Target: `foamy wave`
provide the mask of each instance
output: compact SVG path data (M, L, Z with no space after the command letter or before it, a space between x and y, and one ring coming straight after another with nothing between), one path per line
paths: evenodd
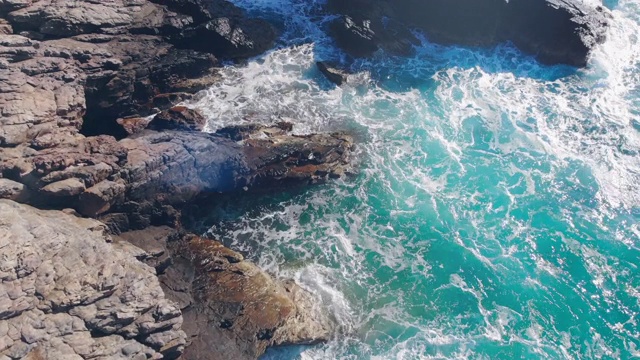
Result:
M240 122L270 123L283 120L295 122L295 133L343 130L365 133L357 147L365 158L358 178L333 183L239 214L235 220L216 224L211 233L241 250L269 272L294 279L313 292L342 325L339 337L324 346L271 355L270 359L378 359L491 358L490 352L500 348L516 357L584 358L632 356L638 352L636 315L631 305L640 301L635 272L640 244L638 213L640 194L640 134L631 121L640 114L640 1L622 1L615 10L608 41L594 51L588 69L578 71L562 66L546 67L508 46L477 50L435 45L425 41L412 59L385 57L357 61L351 69L362 72L352 84L338 88L329 83L315 68L315 61L342 57L322 31L327 19L317 15L318 2L293 0L234 1L240 5L287 24L280 48L245 64L221 69L222 81L205 91L194 104L209 118L208 131Z

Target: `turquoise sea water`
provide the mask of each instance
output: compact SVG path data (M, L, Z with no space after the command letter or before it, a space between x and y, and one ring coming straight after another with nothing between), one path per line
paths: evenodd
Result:
M315 70L315 60L342 60L343 56L321 30L329 19L319 15L316 2L300 0L236 0L237 5L269 17L284 30L278 49L245 64L228 67L222 73L224 80L193 103L208 115L210 131L243 118L248 122L293 121L297 132L348 130L358 139L358 175L316 187L220 205L213 213L210 232L278 276L292 277L318 297L322 310L331 313L339 325L335 339L325 345L272 350L264 358L274 359L640 359L640 39L640 0L609 1L615 15L608 42L596 49L587 69L541 65L507 45L491 49L469 49L434 45L425 40L412 58L393 58L382 55L352 64L353 75L348 85L337 89Z

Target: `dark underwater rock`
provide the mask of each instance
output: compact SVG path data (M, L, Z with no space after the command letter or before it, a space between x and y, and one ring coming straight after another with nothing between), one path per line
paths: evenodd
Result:
M334 83L339 86L346 82L350 74L344 70L338 68L334 65L327 62L320 61L316 63L316 65L322 74L330 81Z
M367 57L372 55L378 49L378 45L375 39L375 34L371 27L370 20L364 20L358 21L348 16L344 16L333 21L330 25L330 34L335 40L337 44L349 54L355 57Z
M387 19L377 18L364 18L361 16L343 16L331 22L329 30L331 35L339 46L349 54L355 57L367 57L371 55L379 49L381 49L391 54L396 55L407 56L413 53L413 46L420 44L416 37L401 23Z
M196 27L183 31L177 39L172 42L179 47L185 47L205 52L211 53L222 58L240 59L252 57L260 54L273 47L277 34L275 28L264 20L239 18L220 17L211 20Z
M385 1L349 0L328 0L328 10L359 19L358 23L369 23L371 28L375 28L374 24L391 20L397 21L405 26L422 30L431 41L447 44L457 44L471 46L489 46L508 41L513 43L522 50L535 56L545 63L560 63L578 66L585 66L590 51L595 45L604 41L610 18L608 10L600 6L593 8L577 0L443 0L407 0ZM350 45L332 31L339 45L351 53ZM372 31L380 38L385 31L384 26ZM404 41L406 34L396 33L396 37L400 42Z

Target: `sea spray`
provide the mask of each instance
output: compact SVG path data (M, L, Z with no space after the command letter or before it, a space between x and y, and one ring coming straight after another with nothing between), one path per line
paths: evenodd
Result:
M360 174L303 191L219 204L209 232L247 254L262 267L283 277L292 277L318 296L340 325L335 339L325 345L270 351L265 358L278 359L577 358L628 358L640 355L638 314L640 303L640 151L640 111L640 1L619 1L615 6L608 41L595 50L586 69L579 70L564 66L543 66L507 44L485 50L435 45L425 39L412 58L399 58L378 54L372 59L356 61L350 66L358 81L336 88L315 69L315 61L344 59L323 31L329 18L321 16L318 3L299 0L235 1L238 5L271 18L285 30L279 48L246 64L222 69L222 81L211 88L195 104L209 117L209 131L239 121L268 123L290 119L298 133L345 130L360 134Z

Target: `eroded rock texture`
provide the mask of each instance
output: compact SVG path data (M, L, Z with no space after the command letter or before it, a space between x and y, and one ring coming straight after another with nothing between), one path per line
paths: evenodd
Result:
M85 216L97 216L116 211L137 214L132 222L142 228L151 222L172 223L174 212L161 206L185 203L200 193L227 191L283 180L315 181L331 176L339 176L351 145L348 138L340 135L291 136L265 129L255 129L253 139L231 141L221 136L200 133L205 119L192 109L170 106L216 80L217 57L252 56L269 47L275 36L269 24L261 20L246 19L240 10L227 1L130 1L116 0L107 2L47 0L34 1L1 1L0 11L15 34L0 38L0 113L0 176L13 184L6 184L0 196L52 208L72 207ZM211 34L193 35L202 26L208 26L213 21L229 23L218 30L226 40L212 40ZM150 123L142 116L161 109L167 109ZM194 50L191 41L210 44L211 48ZM167 132L142 131L146 128Z
M183 349L186 342L185 334L180 328L183 321L178 304L166 299L153 269L135 259L143 252L127 243L110 243L110 238L105 233L105 226L95 220L83 219L57 211L42 211L7 200L0 200L0 336L0 358L17 359L25 358L40 359L122 359L175 358Z
M189 339L189 345L185 351L184 359L257 359L268 346L294 344L311 344L328 340L332 322L313 300L312 296L291 281L282 282L274 279L252 263L244 260L242 255L227 248L215 241L188 234L179 234L168 227L154 227L141 231L135 231L122 234L121 238L144 248L149 256L144 260L156 269L166 295L181 305L185 319L183 328Z
M192 109L173 106L217 80L218 59L240 59L259 54L270 47L277 34L266 21L248 18L236 7L225 0L77 0L0 0L0 200L0 224L0 359L72 359L77 358L120 359L173 358L181 355L187 343L181 327L183 308L201 328L189 328L190 357L208 359L257 357L267 346L292 343L310 343L327 339L327 322L312 315L310 297L292 283L279 283L222 245L191 237L181 237L164 250L144 252L125 241L111 242L104 229L116 234L132 229L143 229L155 224L180 226L180 213L175 209L201 195L294 183L314 183L346 172L353 141L344 134L291 136L292 125L232 127L217 134L201 133L205 118ZM167 286L179 282L163 281L165 292L180 305L166 299L155 274L164 275L190 269L191 278L174 274L188 289ZM66 211L41 211L12 201L27 203L39 207ZM80 218L70 214L99 218L105 223ZM153 122L146 115L161 113ZM152 267L142 264L137 259L147 260Z

